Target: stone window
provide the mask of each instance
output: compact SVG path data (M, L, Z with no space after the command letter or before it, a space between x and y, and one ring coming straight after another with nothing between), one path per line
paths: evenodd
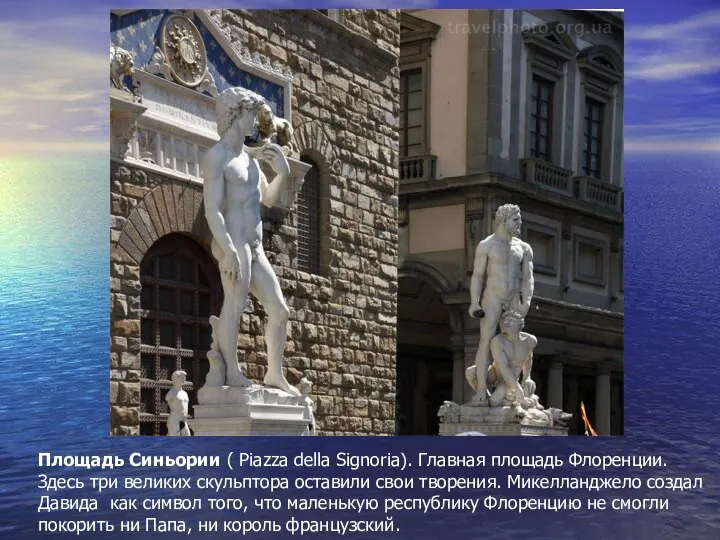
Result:
M167 430L165 424L169 411L164 397L172 386L171 375L176 370L183 369L187 374L187 381L184 387L190 398L190 416L197 401L196 392L204 383L209 367L206 355L211 343L210 315L219 313L222 300L222 292L219 276L212 258L196 243L181 234L171 234L160 239L150 248L141 265L141 384L140 435L165 435Z
M533 75L531 96L530 117L530 156L536 158L550 162L552 142L552 128L551 130L553 112L552 105L554 90L554 83L537 75Z
M431 48L440 26L401 11L400 89L400 157L408 157L426 155L429 151L429 123Z
M302 161L312 166L307 173L302 187L297 197L296 211L297 219L297 251L298 269L309 273L320 274L321 244L320 232L321 228L321 203L320 205L321 177L319 167L315 162L303 156Z
M604 110L604 104L598 101L588 97L585 101L585 112L583 122L582 160L581 162L583 175L600 178L600 167L602 156L602 141Z
M575 235L574 250L574 280L594 285L604 286L606 279L605 271L607 255L607 244L601 240L587 237L579 235Z
M577 49L572 40L565 32L563 27L555 23L542 25L524 32L523 37L527 52L527 68L526 99L527 107L525 113L526 128L523 132L528 139L523 151L525 156L562 166L562 157L560 152L564 135L563 122L560 112L564 110L568 102L568 97L564 90L565 64L576 56Z
M623 61L619 55L608 46L596 45L583 50L576 56L581 80L581 111L580 118L583 122L580 135L582 144L579 149L580 173L585 176L590 176L606 181L613 181L613 172L615 161L622 158L621 153L622 120L619 116L618 88L622 80ZM621 154L615 156L616 147ZM616 177L616 183L621 183L620 179Z
M533 249L533 266L534 272L555 276L557 275L558 250L557 235L557 230L554 228L534 223L523 221L523 236Z
M426 114L423 104L423 74L421 68L401 72L400 85L400 151L401 157L421 155L425 153L425 138L424 129Z
M195 178L202 178L203 172L201 167L202 159L206 148L191 141L143 126L139 126L135 137L131 143L129 155L137 160L157 165L164 169L183 174Z

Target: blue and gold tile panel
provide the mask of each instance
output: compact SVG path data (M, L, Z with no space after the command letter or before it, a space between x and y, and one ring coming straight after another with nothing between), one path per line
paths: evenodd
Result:
M230 87L242 87L257 93L264 97L276 116L284 117L284 88L278 84L243 70L232 61L223 48L198 18L194 16L192 20L202 35L208 57L208 70L213 77L219 93ZM136 68L143 68L150 62L156 46L160 45L160 29L164 19L170 14L170 10L141 10L123 15L111 14L111 43L134 54Z

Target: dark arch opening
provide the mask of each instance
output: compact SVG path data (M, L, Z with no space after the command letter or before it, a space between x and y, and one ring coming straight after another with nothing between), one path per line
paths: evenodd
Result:
M414 273L401 275L398 285L397 382L396 434L401 435L437 435L439 426L437 411L444 401L452 399L453 371L453 358L450 343L451 332L448 308L441 302L440 291L427 279Z
M188 236L174 233L160 238L147 252L140 266L141 282L141 400L139 413L140 435L164 435L168 432L165 424L169 411L164 397L172 386L171 376L174 371L181 369L187 372L187 381L183 388L190 397L189 414L191 418L197 401L197 390L204 384L209 365L206 355L211 343L210 315L219 313L223 296L220 277L214 260L203 248Z

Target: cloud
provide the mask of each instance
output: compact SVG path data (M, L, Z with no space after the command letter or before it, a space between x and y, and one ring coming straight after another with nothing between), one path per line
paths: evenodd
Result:
M629 26L625 31L626 47L626 76L630 82L638 80L659 81L670 81L720 72L720 58L718 51L720 44L720 34L718 30L720 23L720 10L708 12L675 22L648 26Z
M682 56L676 55L676 58L666 57L666 63L661 65L652 65L631 67L625 71L630 78L644 79L660 81L670 81L687 77L713 73L720 70L720 58L709 58L697 61L689 61L687 56Z
M73 128L73 131L80 132L94 132L109 128L107 124L87 124L89 125L84 125Z
M99 106L97 107L67 107L62 109L63 112L70 113L87 113L99 116L107 117L109 114L109 108L106 106Z
M715 132L720 132L720 124L716 118L676 118L674 119L668 119L657 121L651 123L635 124L627 124L624 126L626 131L635 131L646 130L652 133L656 134L660 131L671 132L680 132L687 131L694 132L708 130Z
M630 26L626 29L625 36L626 40L658 40L662 41L666 40L671 41L680 38L685 38L688 34L701 33L709 29L713 29L720 25L720 9L696 15L683 20L674 22L647 26Z
M38 150L47 148L59 151L70 151L72 145L67 136L75 127L97 124L102 114L107 117L107 79L98 75L108 73L108 54L101 53L100 44L108 43L105 30L109 25L109 18L105 18L101 27L99 18L53 17L47 16L43 19L33 19L30 27L28 20L12 20L11 16L0 22L0 64L4 66L0 84L0 119L14 121L0 123L0 137L3 153L11 154L13 150L23 153L32 148ZM80 149L91 143L97 145L98 141L84 142L81 138L78 143ZM23 142L23 137L33 138ZM83 137L81 130L77 137Z
M46 124L40 124L32 122L28 122L23 126L26 130L33 131L38 131L47 129L50 126Z
M51 140L34 137L29 139L21 138L15 138L8 140L3 140L0 146L0 155L6 155L10 156L19 155L34 155L51 153L60 154L97 152L109 153L109 143L107 139L98 140L97 137L91 139L73 138L75 139L59 138L51 139Z
M93 98L106 91L101 85L97 74L108 70L108 56L69 46L57 41L62 38L63 27L56 27L56 35L27 32L27 21L9 22L0 22L0 65L4 66L2 79L0 83L0 101L37 99L51 101L72 101ZM17 51L22 51L22 61L18 62ZM39 74L45 74L45 78L38 78Z
M44 130L50 127L48 124L43 124L35 122L29 121L25 121L15 120L13 121L8 121L0 122L0 127L4 127L13 128L16 130L39 131Z
M714 152L720 152L720 137L705 139L676 139L672 138L653 140L648 138L638 139L629 139L625 141L624 147L625 153L638 152L662 152L685 153Z

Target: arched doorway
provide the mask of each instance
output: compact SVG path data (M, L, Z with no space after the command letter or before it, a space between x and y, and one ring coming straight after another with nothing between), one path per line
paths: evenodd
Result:
M438 431L437 411L444 401L452 399L453 371L453 359L450 344L451 333L448 310L441 300L440 293L441 287L430 279L420 275L400 273L398 291L397 380L396 434L401 435L436 435Z
M213 259L206 251L189 237L179 234L169 234L159 239L148 251L141 264L141 384L140 435L165 435L167 431L165 423L169 412L165 397L172 385L171 376L174 371L181 369L187 373L187 381L184 387L190 398L190 417L197 402L197 390L204 384L209 365L206 355L211 343L210 315L218 314L222 301L221 281Z

